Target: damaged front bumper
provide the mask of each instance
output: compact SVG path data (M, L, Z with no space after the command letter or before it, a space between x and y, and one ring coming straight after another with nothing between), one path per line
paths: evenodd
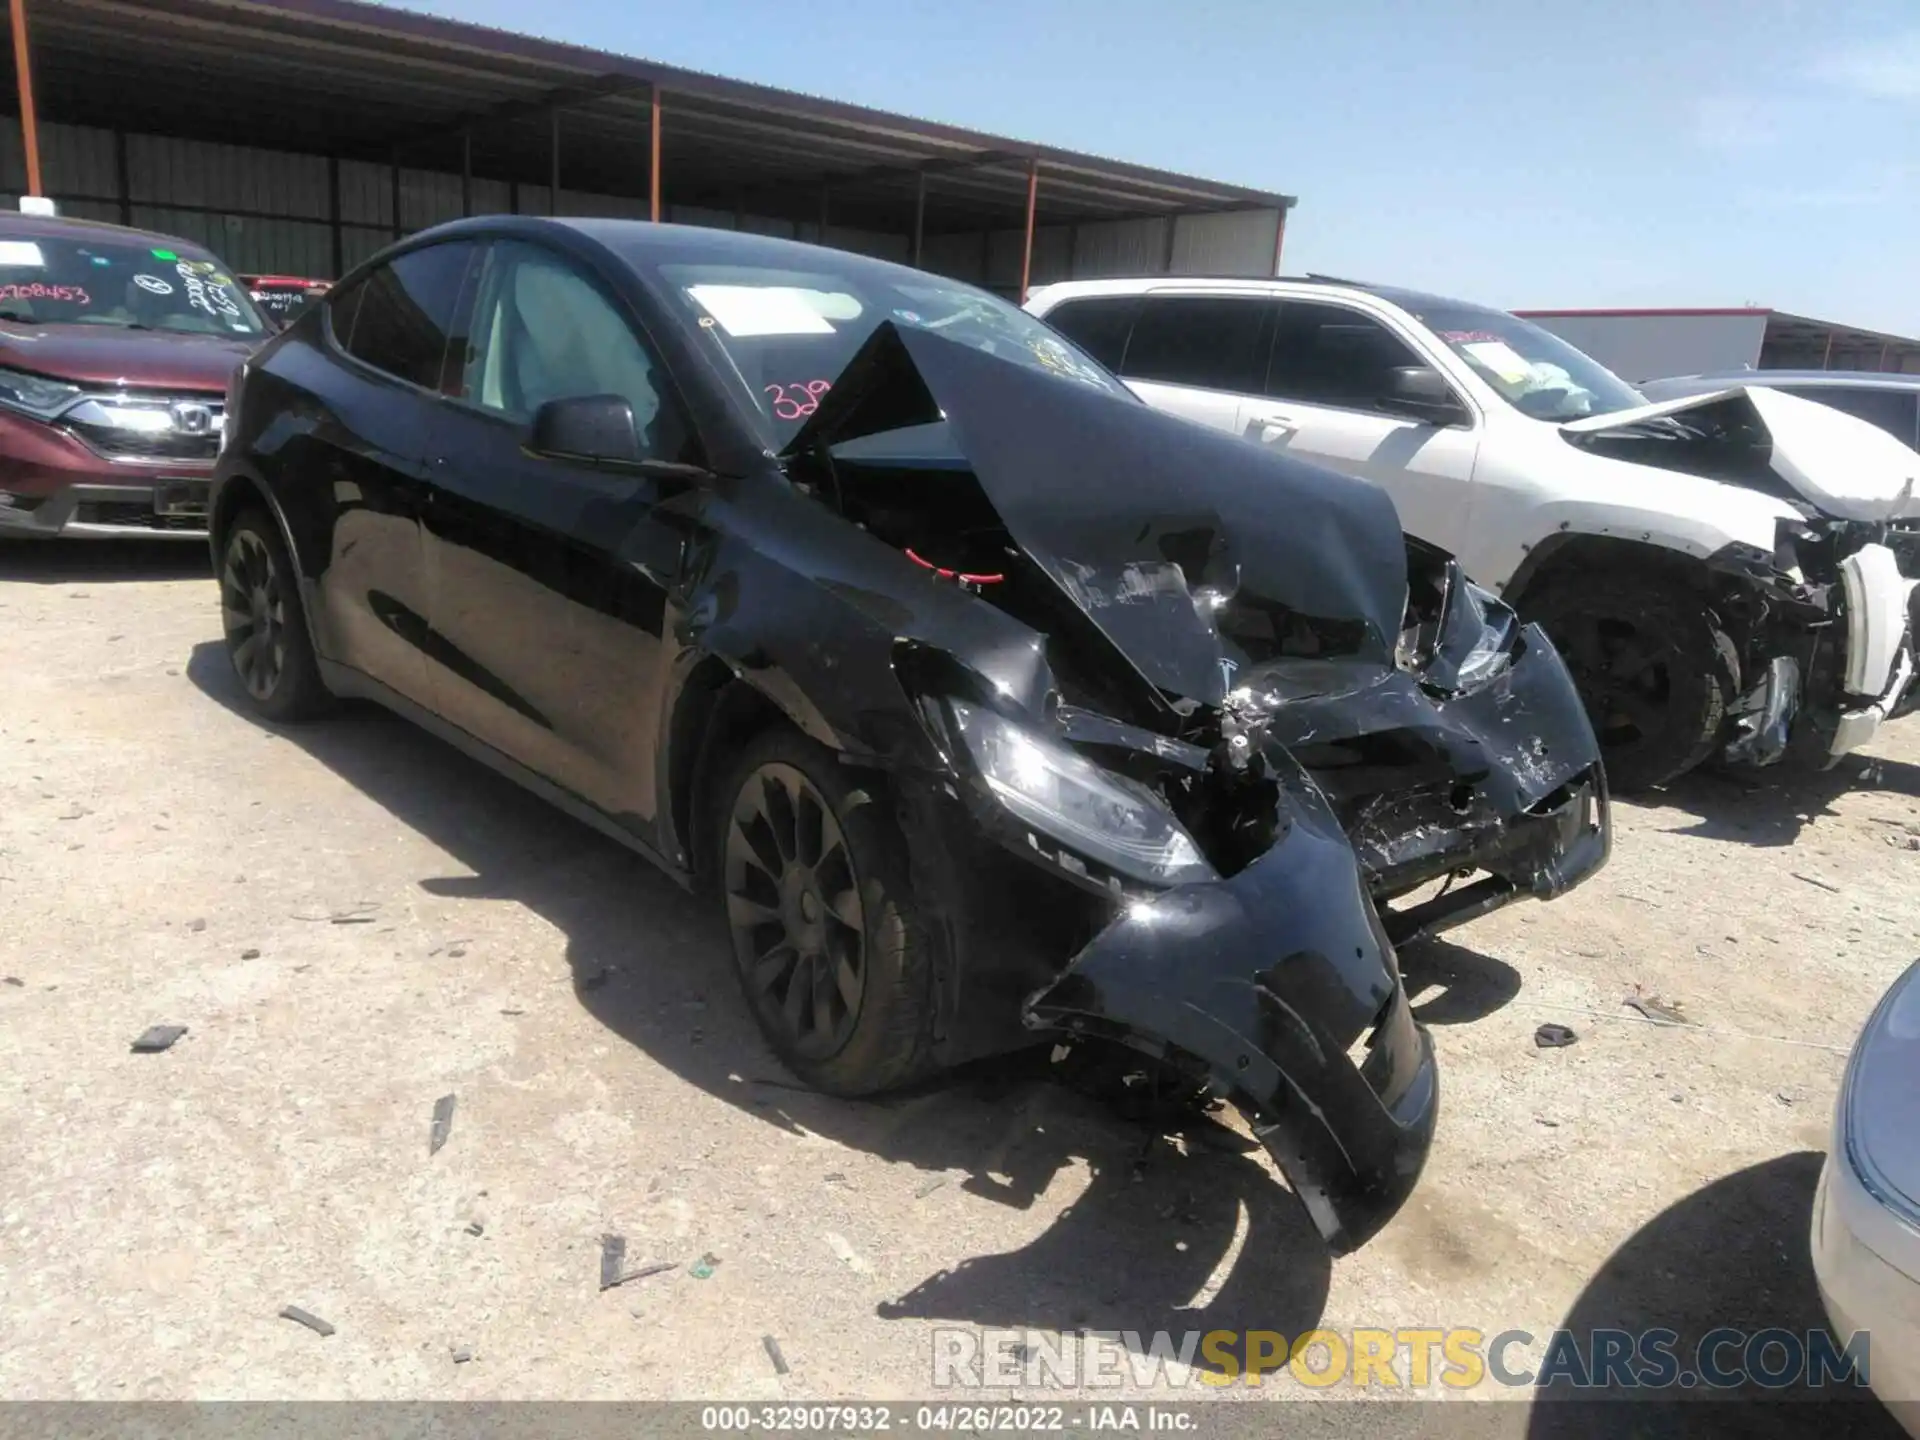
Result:
M1314 777L1343 821L1393 943L1404 946L1523 898L1554 899L1604 866L1612 844L1610 804L1597 744L1564 663L1538 627L1526 627L1512 647L1512 660L1495 679L1469 692L1437 697L1412 674L1384 671L1361 691L1293 701L1275 716L1271 732ZM1440 894L1397 910L1386 906L1442 878L1448 883Z
M1287 831L1265 855L1229 879L1187 885L1129 904L1026 1009L1028 1024L1119 1041L1208 1083L1242 1109L1332 1251L1345 1254L1376 1235L1409 1196L1424 1163L1438 1118L1437 1074L1430 1039L1413 1019L1391 946L1341 824L1315 786L1301 777L1286 787Z
M1730 726L1723 753L1728 761L1765 767L1794 754L1826 767L1871 741L1885 722L1920 708L1920 525L1909 522L1876 524L1815 519L1805 524L1783 522L1773 557L1735 546L1714 556L1710 564L1730 582L1722 597L1722 618L1741 660L1740 692L1729 710Z

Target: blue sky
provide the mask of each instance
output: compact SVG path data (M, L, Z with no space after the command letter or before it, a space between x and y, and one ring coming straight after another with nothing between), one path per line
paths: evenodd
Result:
M1286 265L1424 287L1505 306L1710 306L1754 303L1920 335L1920 5L1913 0L1559 0L1232 0L1179 4L1124 0L701 0L639 5L625 0L413 0L411 7L971 127L1296 194Z

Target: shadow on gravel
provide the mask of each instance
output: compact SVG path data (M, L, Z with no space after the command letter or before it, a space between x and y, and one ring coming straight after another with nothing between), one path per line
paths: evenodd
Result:
M206 540L27 540L0 538L0 581L46 584L115 583L212 577L211 563Z
M1305 1216L1253 1143L1194 1111L1130 1117L1113 1102L1058 1082L1045 1049L974 1065L912 1092L861 1102L840 1101L797 1087L766 1049L739 995L720 907L688 894L652 866L417 728L372 706L348 706L335 718L278 732L458 860L473 875L422 881L430 894L520 904L563 933L580 1004L603 1025L678 1075L777 1128L810 1132L924 1172L921 1199L950 1184L1014 1209L1029 1208L1064 1169L1085 1168L1092 1180L1081 1199L1036 1240L1015 1252L980 1255L928 1278L880 1309L883 1315L1044 1329L1191 1330L1309 1330L1323 1313L1331 1261ZM185 673L208 698L252 721L220 643L196 646Z
M1431 939L1402 950L1399 955L1401 973L1417 1020L1427 1025L1469 1024L1497 1012L1517 997L1523 984L1521 974L1503 961L1448 939ZM1426 993L1432 986L1440 986L1439 994L1430 996Z
M1561 1324L1582 1339L1598 1328L1636 1333L1662 1328L1678 1334L1673 1349L1683 1375L1693 1371L1702 1338L1724 1326L1749 1334L1774 1329L1791 1333L1804 1348L1806 1333L1827 1326L1809 1255L1809 1216L1823 1156L1805 1151L1755 1165L1702 1188L1655 1217L1608 1258ZM1701 1385L1655 1392L1616 1390L1605 1400L1562 1386L1540 1394L1532 1409L1529 1440L1568 1440L1591 1436L1820 1436L1828 1440L1900 1440L1904 1433L1864 1387L1811 1388L1804 1383L1773 1391L1754 1385L1714 1392ZM1747 1365L1740 1344L1728 1344L1714 1357L1723 1369ZM1775 1346L1761 1363L1784 1369L1785 1351Z
M1883 791L1905 798L1920 798L1920 767L1906 762L1851 755L1826 772L1704 769L1691 773L1660 792L1644 797L1648 803L1669 806L1697 816L1696 822L1678 827L1673 833L1763 847L1791 846L1808 823L1831 812L1834 801L1849 791Z

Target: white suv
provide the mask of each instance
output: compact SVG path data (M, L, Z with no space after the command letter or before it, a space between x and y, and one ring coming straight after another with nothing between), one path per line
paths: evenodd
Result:
M1164 278L1059 283L1034 292L1027 306L1108 366L1149 404L1379 484L1393 498L1406 531L1453 552L1468 572L1548 630L1580 685L1616 789L1631 790L1667 782L1723 748L1728 759L1766 765L1789 754L1826 764L1867 741L1886 718L1920 707L1913 637L1919 626L1920 454L1869 424L1781 391L1736 386L1655 405L1564 340L1504 312L1415 293L1327 280L1204 280Z

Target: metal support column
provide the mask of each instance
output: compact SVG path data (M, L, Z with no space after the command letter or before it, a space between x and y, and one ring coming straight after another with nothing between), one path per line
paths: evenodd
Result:
M650 94L649 157L649 219L657 224L662 219L661 143L662 108L659 90L655 85Z
M1826 339L1821 368L1824 371L1830 368L1830 364L1833 345L1833 331L1829 329Z
M1019 295L1019 303L1024 304L1028 297L1037 207L1037 190L1039 163L1037 159L1030 160L1028 178L1024 238Z
M30 60L25 0L10 0L12 38L18 90L27 185L27 194L35 196L44 195L38 143L37 118Z
M1278 214L1272 274L1278 277L1282 272L1282 257L1287 225L1287 209L1282 207Z
M470 126L462 132L461 190L462 217L470 217L473 213L472 130Z
M560 112L556 106L550 112L550 172L549 183L550 197L549 214L559 215L560 193Z
M1173 273L1179 216L1177 213L1169 213L1166 218L1167 224L1163 256L1162 272L1169 275Z
M330 156L328 160L329 220L332 278L338 279L344 274L344 240L341 221L341 210L340 163L337 156Z
M391 239L397 241L402 237L401 213L401 174L397 152L390 166L390 205Z
M912 238L911 264L916 267L921 266L923 253L925 210L927 179L925 172L921 170L917 175L914 219Z

